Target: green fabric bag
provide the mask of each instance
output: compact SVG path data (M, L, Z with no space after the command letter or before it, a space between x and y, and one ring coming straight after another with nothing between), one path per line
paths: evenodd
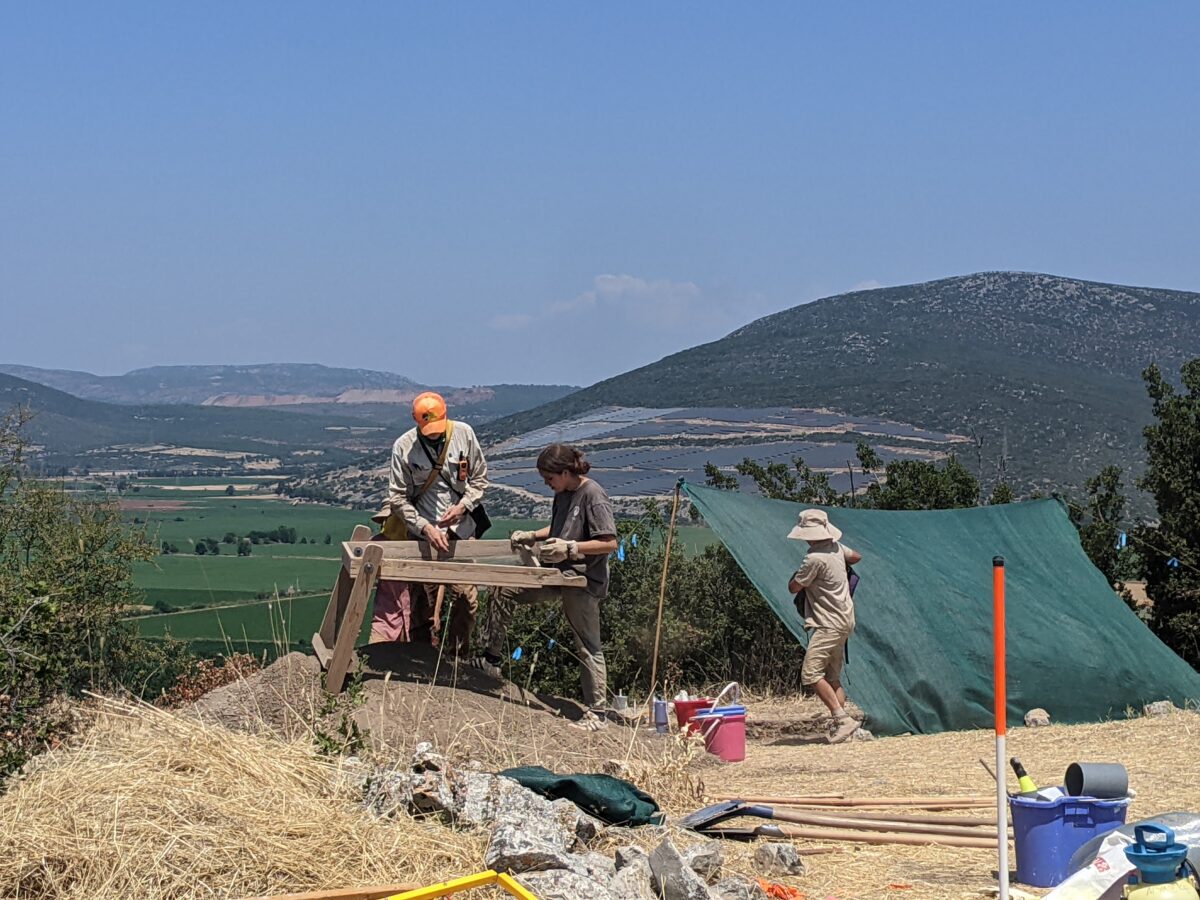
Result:
M635 826L650 824L662 824L664 816L653 798L630 783L604 774L582 774L558 775L542 767L527 766L503 770L500 775L515 780L523 786L551 800L562 798L570 800L585 812L610 825Z

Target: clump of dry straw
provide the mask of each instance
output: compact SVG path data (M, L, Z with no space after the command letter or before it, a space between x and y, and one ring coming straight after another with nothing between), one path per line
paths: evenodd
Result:
M412 881L427 883L475 870L483 855L483 838L405 817L379 821L359 808L353 787L337 777L337 762L319 755L310 743L228 731L182 714L106 699L97 705L94 725L68 746L40 757L0 798L0 896L50 898L163 897L238 897L358 885Z

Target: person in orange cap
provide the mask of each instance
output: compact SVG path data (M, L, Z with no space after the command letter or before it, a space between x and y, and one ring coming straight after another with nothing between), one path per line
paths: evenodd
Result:
M413 399L412 412L416 426L396 440L392 452L388 500L392 513L402 520L408 538L424 540L437 550L448 551L450 541L481 537L488 523L481 503L487 486L487 465L479 442L472 428L464 422L449 420L444 397L434 392L424 392ZM456 654L467 651L478 605L475 585L446 585L446 599L452 602L449 643ZM432 609L438 585L414 585L413 590L426 590Z

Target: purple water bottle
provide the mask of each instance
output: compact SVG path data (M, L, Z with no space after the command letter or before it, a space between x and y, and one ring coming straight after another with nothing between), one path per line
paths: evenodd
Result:
M657 733L668 733L668 706L666 701L658 698L653 701L653 713L655 729Z

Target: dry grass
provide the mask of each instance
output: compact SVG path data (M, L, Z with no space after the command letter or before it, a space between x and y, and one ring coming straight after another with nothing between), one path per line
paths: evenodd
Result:
M233 897L409 880L431 882L472 870L482 858L484 838L401 817L380 821L357 808L353 788L339 785L333 761L318 755L310 742L283 742L269 737L230 732L176 713L106 700L99 705L94 726L70 746L43 756L0 800L0 896L15 898L126 898Z
M278 665L219 691L207 710L233 729L189 715L104 700L93 713L95 724L67 747L46 755L0 799L0 898L231 897L409 880L429 883L480 869L486 837L404 817L382 822L358 810L356 790L339 784L334 762L315 753L310 716L318 713L320 687L307 667ZM749 704L763 737L751 740L745 763L721 765L686 742L613 727L598 735L579 731L549 713L455 687L379 680L367 684L351 714L359 719L381 761L405 759L418 739L432 738L455 758L476 760L492 770L515 764L542 764L557 771L602 771L610 761L675 815L703 806L705 793L782 796L843 791L847 796L945 794L986 795L995 789L979 758L993 762L995 745L988 730L832 745L808 743L810 727L791 735L782 725L815 721L820 711L811 703L773 698ZM1055 784L1072 761L1120 761L1127 765L1138 796L1130 810L1131 820L1173 810L1200 810L1194 748L1200 720L1194 711L1170 716L1088 725L1013 730L1008 745L1041 784ZM841 845L834 854L808 857L808 875L783 881L803 889L808 899L980 897L995 884L995 851L929 847ZM725 843L726 871L755 878L754 845ZM647 829L620 835L650 848L661 836ZM706 840L672 828L675 843L684 847Z
M788 743L789 738L751 745L746 762L722 767L719 774L707 773L706 782L711 793L772 796L843 791L847 796L986 795L994 793L994 782L978 761L981 757L994 767L994 738L990 730L892 738L836 745ZM1008 754L1019 756L1040 785L1060 784L1068 764L1077 761L1118 761L1126 765L1137 796L1129 810L1129 821L1177 810L1200 811L1200 783L1194 776L1197 770L1195 743L1200 731L1200 715L1182 711L1173 715L1094 724L1011 730L1008 739ZM995 885L996 851L927 847L846 845L841 853L810 858L807 877L789 882L804 889L809 897L866 898L974 898ZM734 868L745 853L734 849Z

